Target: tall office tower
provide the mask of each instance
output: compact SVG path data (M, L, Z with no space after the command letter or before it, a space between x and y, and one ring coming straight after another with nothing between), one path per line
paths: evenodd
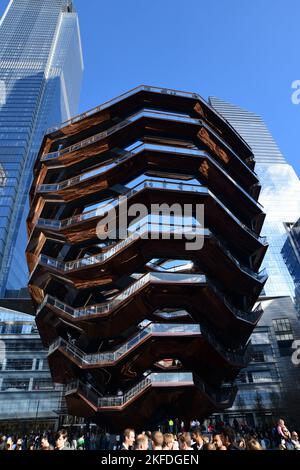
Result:
M293 224L287 224L288 237L282 249L282 254L286 264L293 279L295 284L295 297L294 299L298 314L298 318L300 319L300 234L299 230L300 224L300 218Z
M236 130L245 140L252 149L256 163L255 171L258 175L261 185L261 190L259 201L265 209L266 216L262 231L264 235L268 237L269 249L263 262L268 272L268 280L264 288L265 295L269 297L294 296L294 283L280 252L287 238L286 223L293 223L298 220L300 213L300 182L293 168L287 163L261 117L217 98L210 98L210 103Z
M25 256L27 234L26 229L26 218L28 211L28 193L32 178L32 170L45 130L50 126L68 119L77 112L83 68L83 64L78 19L71 2L66 0L11 0L0 22L0 204L1 208L0 223L0 296L4 296L6 290L16 290L28 284L28 271Z
M288 236L286 241L282 249L282 254L286 264L293 279L297 287L300 283L300 218L294 224L290 224L287 226L288 232Z
M217 410L222 411L232 404L236 391L232 384L240 369L246 366L249 354L246 344L262 313L260 306L253 308L266 280L266 272L258 272L267 247L266 240L258 236L265 217L257 200L260 187L251 150L233 129L199 95L142 86L70 121L46 135L35 168L35 176L30 196L31 206L28 221L29 238L27 252L30 275L29 286L37 314L37 323L44 344L49 347L50 368L55 381L66 385L66 399L70 414L93 418L120 430L128 425L141 426L172 417L181 419L204 418ZM204 207L204 225L201 215Z
M265 314L259 323L254 336L255 347L259 353L256 357L256 361L242 378L243 383L240 388L240 394L245 404L245 410L251 415L256 415L255 419L266 414L278 414L278 401L272 399L281 392L284 396L293 393L300 381L300 369L291 361L293 340L300 337L300 328L296 310L293 301L295 293L295 284L282 255L282 251L288 236L288 228L297 221L300 215L300 182L294 170L286 161L261 117L239 107L216 98L210 98L210 103L236 130L245 140L252 149L256 162L255 170L259 177L262 186L259 201L263 206L266 213L266 217L262 231L268 240L269 246L264 262L269 277L264 288L264 296L261 300ZM286 399L282 404L287 407L291 401ZM293 413L289 413L290 420Z

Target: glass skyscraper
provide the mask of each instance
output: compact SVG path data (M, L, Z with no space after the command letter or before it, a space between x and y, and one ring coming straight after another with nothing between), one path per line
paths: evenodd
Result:
M282 250L282 254L285 260L287 266L297 286L299 285L300 281L300 219L293 225L288 226L289 230L289 234L288 238L285 243Z
M28 282L28 274L25 253L27 242L26 220L29 206L28 194L33 172L33 167L46 129L67 119L77 113L83 70L83 61L78 17L71 2L66 0L11 0L0 22L0 298L7 297L14 298L8 309L0 307L0 416L2 428L25 430L34 424L46 429L55 425L59 415L54 410L61 410L61 387L53 384L47 362L47 354L38 335L34 317L24 314L24 304L21 300Z
M261 117L217 98L211 97L210 102L215 109L231 123L252 149L256 160L255 170L258 175L262 187L259 201L263 206L266 216L262 234L268 238L269 248L265 257L264 265L267 269L269 277L264 289L266 296L295 296L295 285L283 258L281 252L288 235L287 224L295 223L300 215L300 181L293 168L286 161Z
M83 62L78 17L71 2L66 0L11 0L0 22L0 205L1 209L0 220L0 296L4 296L6 291L16 290L27 285L28 273L24 254L27 241L26 218L28 211L28 192L32 177L32 170L45 130L49 127L68 119L77 112L83 69Z
M295 283L295 304L300 318L300 218L298 221L294 224L287 225L289 232L288 237L284 245L282 250L282 254L291 275Z
M251 341L254 348L254 356L246 371L241 374L238 396L230 415L232 417L245 417L250 424L260 424L260 419L283 412L290 422L296 415L296 409L292 409L292 405L295 401L295 395L300 394L300 368L292 363L293 341L300 337L300 325L294 301L295 297L296 278L290 272L293 254L289 251L290 229L300 217L300 182L292 166L287 163L261 117L253 113L214 97L209 102L239 133L251 147L256 161L255 170L262 186L259 200L267 216L261 233L267 237L269 245L263 264L269 276L264 288L261 299L264 314L257 327Z

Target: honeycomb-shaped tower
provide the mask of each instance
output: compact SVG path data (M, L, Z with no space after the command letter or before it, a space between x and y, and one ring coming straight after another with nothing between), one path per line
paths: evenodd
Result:
M259 236L264 217L258 198L260 189L251 150L230 125L197 94L141 86L74 119L46 134L34 171L28 227L29 238L27 256L30 273L29 287L36 309L36 320L43 342L49 349L49 361L53 379L66 385L66 400L70 414L104 422L112 429L154 423L167 417L203 419L214 412L231 406L237 391L233 383L241 368L248 364L247 342L262 313L260 306L252 310L266 280L266 273L258 271L267 248L266 240ZM188 217L171 214L169 218L153 209L162 204L191 208ZM149 213L136 222L134 213L127 213L130 226L124 223L124 203L128 208L142 203ZM204 226L197 218L197 207L204 207ZM191 233L203 241L197 250L190 239Z

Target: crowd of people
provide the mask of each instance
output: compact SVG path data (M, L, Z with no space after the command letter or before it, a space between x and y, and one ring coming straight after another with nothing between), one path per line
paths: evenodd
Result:
M113 450L152 450L157 451L161 450L170 451L182 450L186 451L211 450L270 450L274 449L285 450L300 450L300 444L297 431L289 431L282 418L273 428L251 428L245 424L240 424L234 419L232 427L220 422L217 427L211 424L204 430L198 421L192 421L186 430L182 425L179 430L171 418L164 430L148 431L136 433L134 429L129 428L124 431L122 435L111 435L107 432L95 433L88 432L74 433L63 429L54 434L53 432L35 433L23 436L14 435L10 436L0 435L0 450Z
M200 427L193 427L188 431L181 432L177 435L170 432L164 433L160 431L150 432L146 432L136 435L134 430L129 428L124 431L123 441L119 449L124 450L164 450L168 451L177 450L191 451L208 450L269 450L273 449L286 450L300 450L300 442L296 431L291 432L287 429L284 420L280 419L275 427L269 431L265 430L251 429L247 425L239 426L224 426L217 431L212 429L205 435ZM169 425L172 430L173 424Z

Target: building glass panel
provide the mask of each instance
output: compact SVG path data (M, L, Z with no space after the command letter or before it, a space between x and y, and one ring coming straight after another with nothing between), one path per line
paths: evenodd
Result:
M24 254L27 241L25 221L28 205L28 191L31 183L33 166L45 129L50 126L69 118L77 112L83 67L82 54L77 14L71 2L64 0L11 0L0 22L0 191L1 209L0 232L0 294L3 298L6 289L16 290L27 285L28 273Z

